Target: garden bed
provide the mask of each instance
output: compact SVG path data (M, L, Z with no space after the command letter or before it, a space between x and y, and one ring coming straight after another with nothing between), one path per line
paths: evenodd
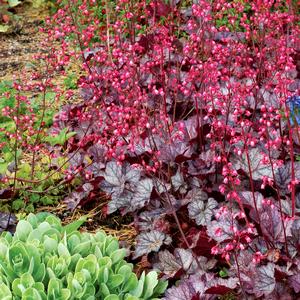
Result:
M82 231L95 232L100 229L119 238L138 274L154 269L163 280L168 280L168 288L162 297L166 300L229 299L295 299L299 297L300 155L300 109L299 20L298 7L296 1L202 1L63 1L58 3L54 14L45 20L37 39L41 38L37 63L13 82L0 84L3 91L0 121L3 126L0 136L2 159L0 163L2 211L10 211L20 219L30 212L49 211L60 217L64 224L82 217L86 218ZM38 46L3 51L3 65L17 60L7 60L7 55L34 51ZM12 33L4 37L12 45L21 44L28 31L26 24L15 42ZM121 293L113 299L128 299Z

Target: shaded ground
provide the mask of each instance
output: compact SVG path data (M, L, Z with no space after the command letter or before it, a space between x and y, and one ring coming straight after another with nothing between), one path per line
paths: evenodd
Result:
M28 72L36 67L32 62L32 57L40 51L39 44L44 37L43 33L39 32L38 28L43 22L47 14L47 10L42 8L38 9L33 8L29 5L23 4L16 8L16 15L21 18L14 20L8 33L0 33L0 80L6 79L11 80L13 75L19 77L24 71Z

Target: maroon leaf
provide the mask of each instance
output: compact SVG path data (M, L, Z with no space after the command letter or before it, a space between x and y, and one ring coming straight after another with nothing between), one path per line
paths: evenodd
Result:
M284 236L282 223L280 214L276 207L266 206L265 205L263 213L262 211L260 218L261 220L261 229L264 235L265 235L272 241L279 241L284 242Z
M5 231L3 230L8 231L12 233L14 233L16 227L17 219L14 214L10 213L2 212L0 212L0 232Z
M207 226L210 222L214 213L214 209L218 206L218 203L213 198L209 198L207 201L197 200L192 201L188 206L188 210L190 218L195 220L197 225Z
M134 258L136 258L148 253L153 252L151 251L157 252L163 244L170 244L171 240L170 236L156 230L153 230L149 232L144 232L138 235L137 239L136 240L137 243L136 248L134 254Z
M204 283L198 275L193 275L195 276L191 276L187 279L185 279L181 280L178 286L175 286L169 289L165 292L165 296L164 300L183 300L194 299L193 297L199 296L202 295L204 291L205 285ZM201 296L201 298L199 297L199 299L203 299Z
M276 283L274 274L275 270L275 265L272 263L268 263L267 265L263 266L258 266L256 270L256 274L254 278L254 292L257 297L261 297L263 295L267 295L273 292Z
M238 282L238 279L236 278L222 279L224 278L214 278L216 279L208 280L207 283L205 293L207 294L211 294L224 295L229 292L234 290L237 286Z
M290 276L288 280L290 285L291 285L295 292L298 293L300 292L300 273L299 273L297 274L296 274L292 276Z
M207 234L206 230L204 229L200 230L192 227L188 232L186 235L186 237L189 243L193 249L193 251L196 255L201 256L211 257L211 248L215 246L216 244Z
M69 196L64 199L64 201L67 205L68 209L69 209L72 211L79 205L81 201L87 197L93 189L93 186L89 183L85 183L83 186L78 189L80 191L75 191L70 194Z
M223 242L232 238L233 234L232 227L234 226L237 228L239 228L237 221L230 216L230 214L222 214L218 220L213 221L208 225L207 230L208 235L213 239L218 242Z
M242 191L244 192L239 192L239 194L241 198L243 204L248 207L255 208L255 204L254 201L256 202L256 206L258 210L260 210L262 209L263 197L261 193L257 192L254 193L254 200L253 197L253 193L249 191Z
M12 198L13 194L14 194L13 189L9 188L4 188L6 189L1 189L0 192L0 199L8 199Z

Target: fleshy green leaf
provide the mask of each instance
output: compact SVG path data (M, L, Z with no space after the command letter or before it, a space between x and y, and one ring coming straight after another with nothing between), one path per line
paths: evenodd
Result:
M64 230L67 234L68 235L77 230L85 223L88 217L86 214L85 216L81 216L80 219L77 220L65 226L64 225Z
M2 282L0 282L0 299L5 300L11 300L13 299L12 294L8 286L6 285Z
M8 0L8 3L10 7L14 7L20 4L21 2L17 0Z
M150 298L152 295L155 287L158 283L158 277L156 272L155 271L151 271L146 275L145 280L143 292L143 299L152 299Z

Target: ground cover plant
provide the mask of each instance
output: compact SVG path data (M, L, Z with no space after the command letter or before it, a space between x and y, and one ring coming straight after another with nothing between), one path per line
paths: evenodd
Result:
M90 300L94 299L117 300L154 299L165 290L167 282L157 280L157 273L153 271L147 274L143 273L139 279L132 271L133 265L128 263L124 259L127 250L119 247L118 242L114 237L108 236L103 232L99 231L95 234L78 232L77 230L84 222L84 218L76 221L66 226L62 226L60 219L48 213L40 213L36 215L30 213L25 220L20 220L13 236L8 232L3 232L0 238L1 255L0 266L0 291L1 299L27 299L51 299L55 300L82 299Z
M299 22L297 1L223 1L91 1L62 1L55 15L47 21L48 45L53 50L47 57L49 75L65 74L68 90L64 95L71 100L54 118L54 122L40 148L48 151L52 160L63 160L54 170L61 178L56 178L61 185L69 184L72 189L63 202L71 209L96 205L109 198L103 209L103 214L131 214L134 218L134 224L139 232L133 250L132 261L142 260L147 267L161 271L163 277L169 280L169 288L165 293L165 299L216 299L221 296L237 299L298 299L300 291L299 260L300 165ZM82 76L76 80L65 71L72 62L82 61ZM82 100L72 104L73 90L76 86L80 88ZM26 179L16 174L14 180L26 184ZM35 194L33 187L26 185L28 194ZM11 180L10 185L15 190L15 183Z

